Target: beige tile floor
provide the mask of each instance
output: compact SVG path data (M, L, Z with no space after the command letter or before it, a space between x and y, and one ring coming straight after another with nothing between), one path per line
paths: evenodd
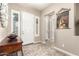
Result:
M29 45L23 46L24 57L25 56L64 56L66 55L55 50L48 45L44 44L31 44Z

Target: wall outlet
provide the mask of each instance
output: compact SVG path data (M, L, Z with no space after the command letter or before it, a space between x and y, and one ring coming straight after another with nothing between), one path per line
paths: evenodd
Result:
M64 44L62 44L62 47L64 47Z

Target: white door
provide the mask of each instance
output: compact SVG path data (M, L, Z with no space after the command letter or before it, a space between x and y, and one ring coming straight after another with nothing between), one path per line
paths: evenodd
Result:
M23 41L23 45L26 44L32 43L34 40L34 15L31 14L26 12L22 12L21 15L21 23L22 21L21 28L21 36Z
M54 43L55 39L56 31L55 32L56 28L56 15L52 15L50 18L50 40L51 38Z

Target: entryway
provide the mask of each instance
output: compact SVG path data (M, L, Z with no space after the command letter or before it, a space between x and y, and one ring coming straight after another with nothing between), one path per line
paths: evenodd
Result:
M23 11L19 12L21 11L12 10L11 13L11 33L15 33L16 34L20 37L21 37L22 41L23 41L23 45L29 44L34 42L35 37L38 36L39 36L39 17L27 12Z

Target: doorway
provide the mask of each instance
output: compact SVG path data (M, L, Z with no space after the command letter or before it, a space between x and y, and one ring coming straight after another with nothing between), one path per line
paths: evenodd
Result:
M22 12L14 10L11 10L11 33L13 33L19 36L19 38L20 36L23 42L23 45L31 43L33 43L36 36L37 38L39 35L39 17L27 12L22 11Z
M34 41L34 32L35 34L34 29L34 15L27 12L22 11L21 14L21 37L23 41L23 45L31 43L35 42Z
M55 39L56 30L55 32L56 28L56 16L53 11L52 13L50 13L44 16L44 22L45 30L44 28L45 33L44 31L45 34L44 39L45 37L45 41L52 42L54 43Z

